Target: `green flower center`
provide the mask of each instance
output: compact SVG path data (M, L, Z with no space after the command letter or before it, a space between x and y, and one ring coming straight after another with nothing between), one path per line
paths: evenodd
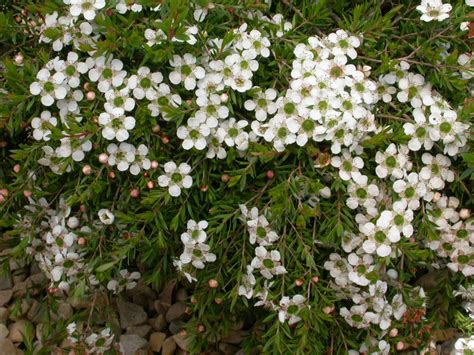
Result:
M297 305L290 305L287 310L288 315L289 314L293 314L297 313L297 312L299 308Z
M65 71L68 76L71 76L75 74L76 70L74 66L73 65L69 65L69 67L68 65Z
M287 132L286 128L282 127L280 127L277 132L277 136L281 139L282 139L287 136Z
M124 103L124 99L121 97L117 97L115 98L114 98L113 102L115 106L119 107L123 105Z
M426 136L426 132L425 128L421 127L418 127L416 130L415 134L417 138L422 138Z
M192 69L187 65L183 65L181 68L181 73L185 75L185 76L189 76L192 72Z
M46 82L44 85L44 89L46 92L50 92L54 91L54 84L50 82Z
M271 269L275 267L274 262L270 259L264 259L262 262L265 267L266 268Z
M313 120L308 119L303 122L302 127L304 131L308 132L313 130L315 126L315 124Z
M171 180L176 183L177 183L181 182L183 178L181 174L179 173L173 173L171 177Z
M233 138L237 137L238 133L239 133L238 130L239 129L237 129L233 127L229 129L228 133L231 138Z
M413 187L409 187L405 192L405 196L408 198L412 198L415 194L415 189Z
M284 105L284 112L289 115L294 113L295 111L295 106L294 104L289 102Z
M107 79L111 79L113 75L113 73L111 69L109 68L105 68L102 73L103 78Z
M396 160L393 156L389 156L388 158L387 156L386 162L385 160L387 166L393 168L396 166Z
M352 171L352 164L348 161L344 161L342 165L344 171L348 172Z
M395 216L394 221L397 226L399 226L403 225L404 221L404 217L400 215L396 215L398 216Z
M382 243L386 240L386 234L381 231L377 231L374 236L374 238L377 242Z
M151 81L150 79L145 77L146 78L142 78L140 82L140 86L143 88L150 88L151 86Z
M266 229L264 227L260 226L258 227L257 228L256 233L258 237L263 238L265 237L267 233L266 234Z
M361 199L365 199L367 196L367 191L363 188L358 188L356 191L356 193L357 197Z
M440 128L441 132L445 133L449 133L451 131L452 127L450 123L448 122L444 122L440 124Z

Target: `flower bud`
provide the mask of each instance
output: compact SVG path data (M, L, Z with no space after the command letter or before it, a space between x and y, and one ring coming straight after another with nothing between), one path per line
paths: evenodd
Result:
M157 124L154 126L153 125L152 132L156 134L156 133L160 132L161 127L159 126L161 125Z
M203 333L205 330L205 326L201 324L200 323L197 327L197 331L200 333Z
M5 200L4 195L1 195L0 193L0 203L3 203Z
M220 96L221 101L224 103L226 103L228 101L229 97L230 96L226 93L222 93Z
M154 187L155 186L153 181L148 181L147 184L147 188L149 189L153 189Z
M313 276L311 279L313 283L317 283L319 281L319 277L317 276Z
M108 174L108 177L111 179L115 179L116 175L114 171L110 171Z
M80 206L79 210L83 213L87 211L85 210L87 210L85 205L80 205Z
M226 174L225 174L221 176L221 181L225 183L229 182L230 178L230 176Z
M267 178L269 179L273 179L274 177L274 172L272 170L268 170L266 173Z
M200 191L205 192L209 191L208 190L208 185L201 185L200 187Z
M21 170L21 166L19 164L15 164L13 168L13 170L17 175Z
M82 237L80 237L77 242L79 245L84 246L86 243L86 239Z
M223 298L215 298L214 302L219 305L220 304L221 304L223 300L221 299Z
M153 169L157 169L159 165L157 161L153 160L152 162L151 160L151 168Z
M105 164L108 162L108 155L105 153L101 153L100 155L99 153L99 158L98 158L100 163Z
M432 200L432 202L436 202L435 203L439 201L441 197L441 193L437 192L436 192L433 197Z
M139 190L137 189L132 189L130 192L130 196L133 198L137 198L139 195Z
M209 287L212 288L217 288L218 286L218 281L214 279L210 279L208 282Z
M295 285L299 287L303 285L304 284L304 280L302 279L296 279L295 281Z
M0 195L5 196L3 197L7 197L9 195L9 191L5 188L1 189L0 190Z
M168 144L170 140L168 136L163 136L162 139L163 144Z
M23 194L26 198L31 197L32 193L31 191L25 190L24 192L23 190Z
M323 308L323 312L326 314L329 314L333 312L335 308L334 306L327 306Z
M15 56L14 60L17 65L22 65L24 60L24 56L20 53L19 53Z
M396 337L398 334L398 329L396 328L392 328L389 333L389 336L392 337Z
M90 175L92 173L92 169L90 165L85 165L82 169L83 174L86 175Z
M91 91L91 84L89 82L85 82L83 86L84 90L89 91Z
M405 346L403 342L401 341L399 341L396 345L396 350L400 351L404 349Z
M92 101L94 100L96 95L95 92L91 91L89 91L88 93L87 91L86 98L88 101Z
M461 219L465 220L466 219L470 218L471 214L470 210L465 208L461 209L459 214Z

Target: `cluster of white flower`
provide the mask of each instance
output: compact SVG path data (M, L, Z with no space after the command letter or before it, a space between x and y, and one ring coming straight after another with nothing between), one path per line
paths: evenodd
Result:
M190 282L197 280L194 275L195 271L190 270L191 266L197 269L203 269L206 262L214 262L216 259L216 255L210 252L210 247L205 242L207 238L207 234L205 230L209 224L204 220L197 222L191 219L187 223L187 231L181 234L181 240L184 246L184 250L178 259L174 260L173 264L188 280Z
M403 125L405 134L411 137L408 143L409 150L414 151L418 151L423 147L427 150L431 150L435 142L443 143L444 153L454 157L466 143L467 139L466 137L469 125L459 121L456 112L451 108L449 104L439 93L432 89L431 84L425 82L425 78L419 74L414 74L408 71L410 67L407 62L401 62L396 71L390 73L385 75L380 78L380 86L387 87L399 86L395 89L397 100L401 103L409 103L413 110L414 123L408 122Z
M256 298L260 301L255 302L255 306L261 306L278 312L279 321L283 323L287 320L290 325L302 320L298 315L302 308L307 307L306 298L301 295L296 295L291 298L287 296L283 296L277 305L272 301L267 300L268 295L273 282L269 281L276 276L288 273L282 263L281 256L279 250L267 250L267 247L271 247L279 238L276 232L272 230L267 219L264 215L260 215L258 210L255 206L249 211L245 205L239 205L242 214L241 219L245 223L250 236L250 244L259 244L255 249L255 256L249 265L247 265L247 272L242 278L242 283L239 287L238 294L244 296L248 299ZM254 294L254 290L257 284L257 280L254 274L255 270L259 272L261 276L265 279L262 290Z
M85 348L86 353L91 353L101 354L111 349L113 344L114 335L109 327L103 329L98 333L91 332L86 334L83 329L78 329L77 322L68 323L67 330L68 335L67 340L75 347L79 346ZM83 326L81 323L81 328Z
M434 223L439 234L439 239L427 241L428 247L436 252L438 256L450 259L446 266L455 272L461 272L465 277L474 276L474 222L471 220L466 220L469 216L464 212L462 214L456 210L459 206L459 201L457 198L444 196L436 196L433 203L427 206L430 221Z

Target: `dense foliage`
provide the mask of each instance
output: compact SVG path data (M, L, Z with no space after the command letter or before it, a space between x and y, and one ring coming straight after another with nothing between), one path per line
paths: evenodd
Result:
M428 1L237 1L80 0L16 1L3 6L0 16L1 73L0 82L0 227L4 269L12 258L21 263L37 262L51 282L41 301L50 305L64 298L92 299L97 293L111 297L135 285L138 278L157 286L176 276L192 290L190 333L194 352L202 350L242 319L253 331L244 344L247 350L259 345L264 353L383 353L409 349L428 349L435 343L473 334L474 225L470 216L474 170L470 124L473 91L468 1L451 1L451 6L433 9ZM51 343L65 338L99 352L114 341L107 324L89 322L90 310L78 313L58 331L51 332ZM87 330L77 335L76 323L87 321ZM104 329L102 342L86 336Z

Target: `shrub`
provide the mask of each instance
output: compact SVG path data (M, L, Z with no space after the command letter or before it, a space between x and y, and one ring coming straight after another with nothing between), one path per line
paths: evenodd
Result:
M84 298L97 293L117 294L135 286L139 277L156 286L177 275L193 290L192 319L188 325L193 351L205 350L218 335L225 334L239 318L252 325L252 335L244 343L247 350L260 344L264 353L310 353L385 352L413 348L420 350L450 338L453 331L472 335L474 254L474 227L470 216L474 156L470 150L469 119L472 109L472 65L469 42L468 4L460 0L438 8L437 1L304 1L151 1L57 0L45 2L15 1L0 14L2 46L1 115L2 162L0 187L2 246L10 250L5 259L5 269L10 258L29 263L35 260L50 281L49 299ZM74 322L84 315L76 315L62 331L74 343L83 343L92 353L111 347L113 335L105 325L94 333L80 334Z

